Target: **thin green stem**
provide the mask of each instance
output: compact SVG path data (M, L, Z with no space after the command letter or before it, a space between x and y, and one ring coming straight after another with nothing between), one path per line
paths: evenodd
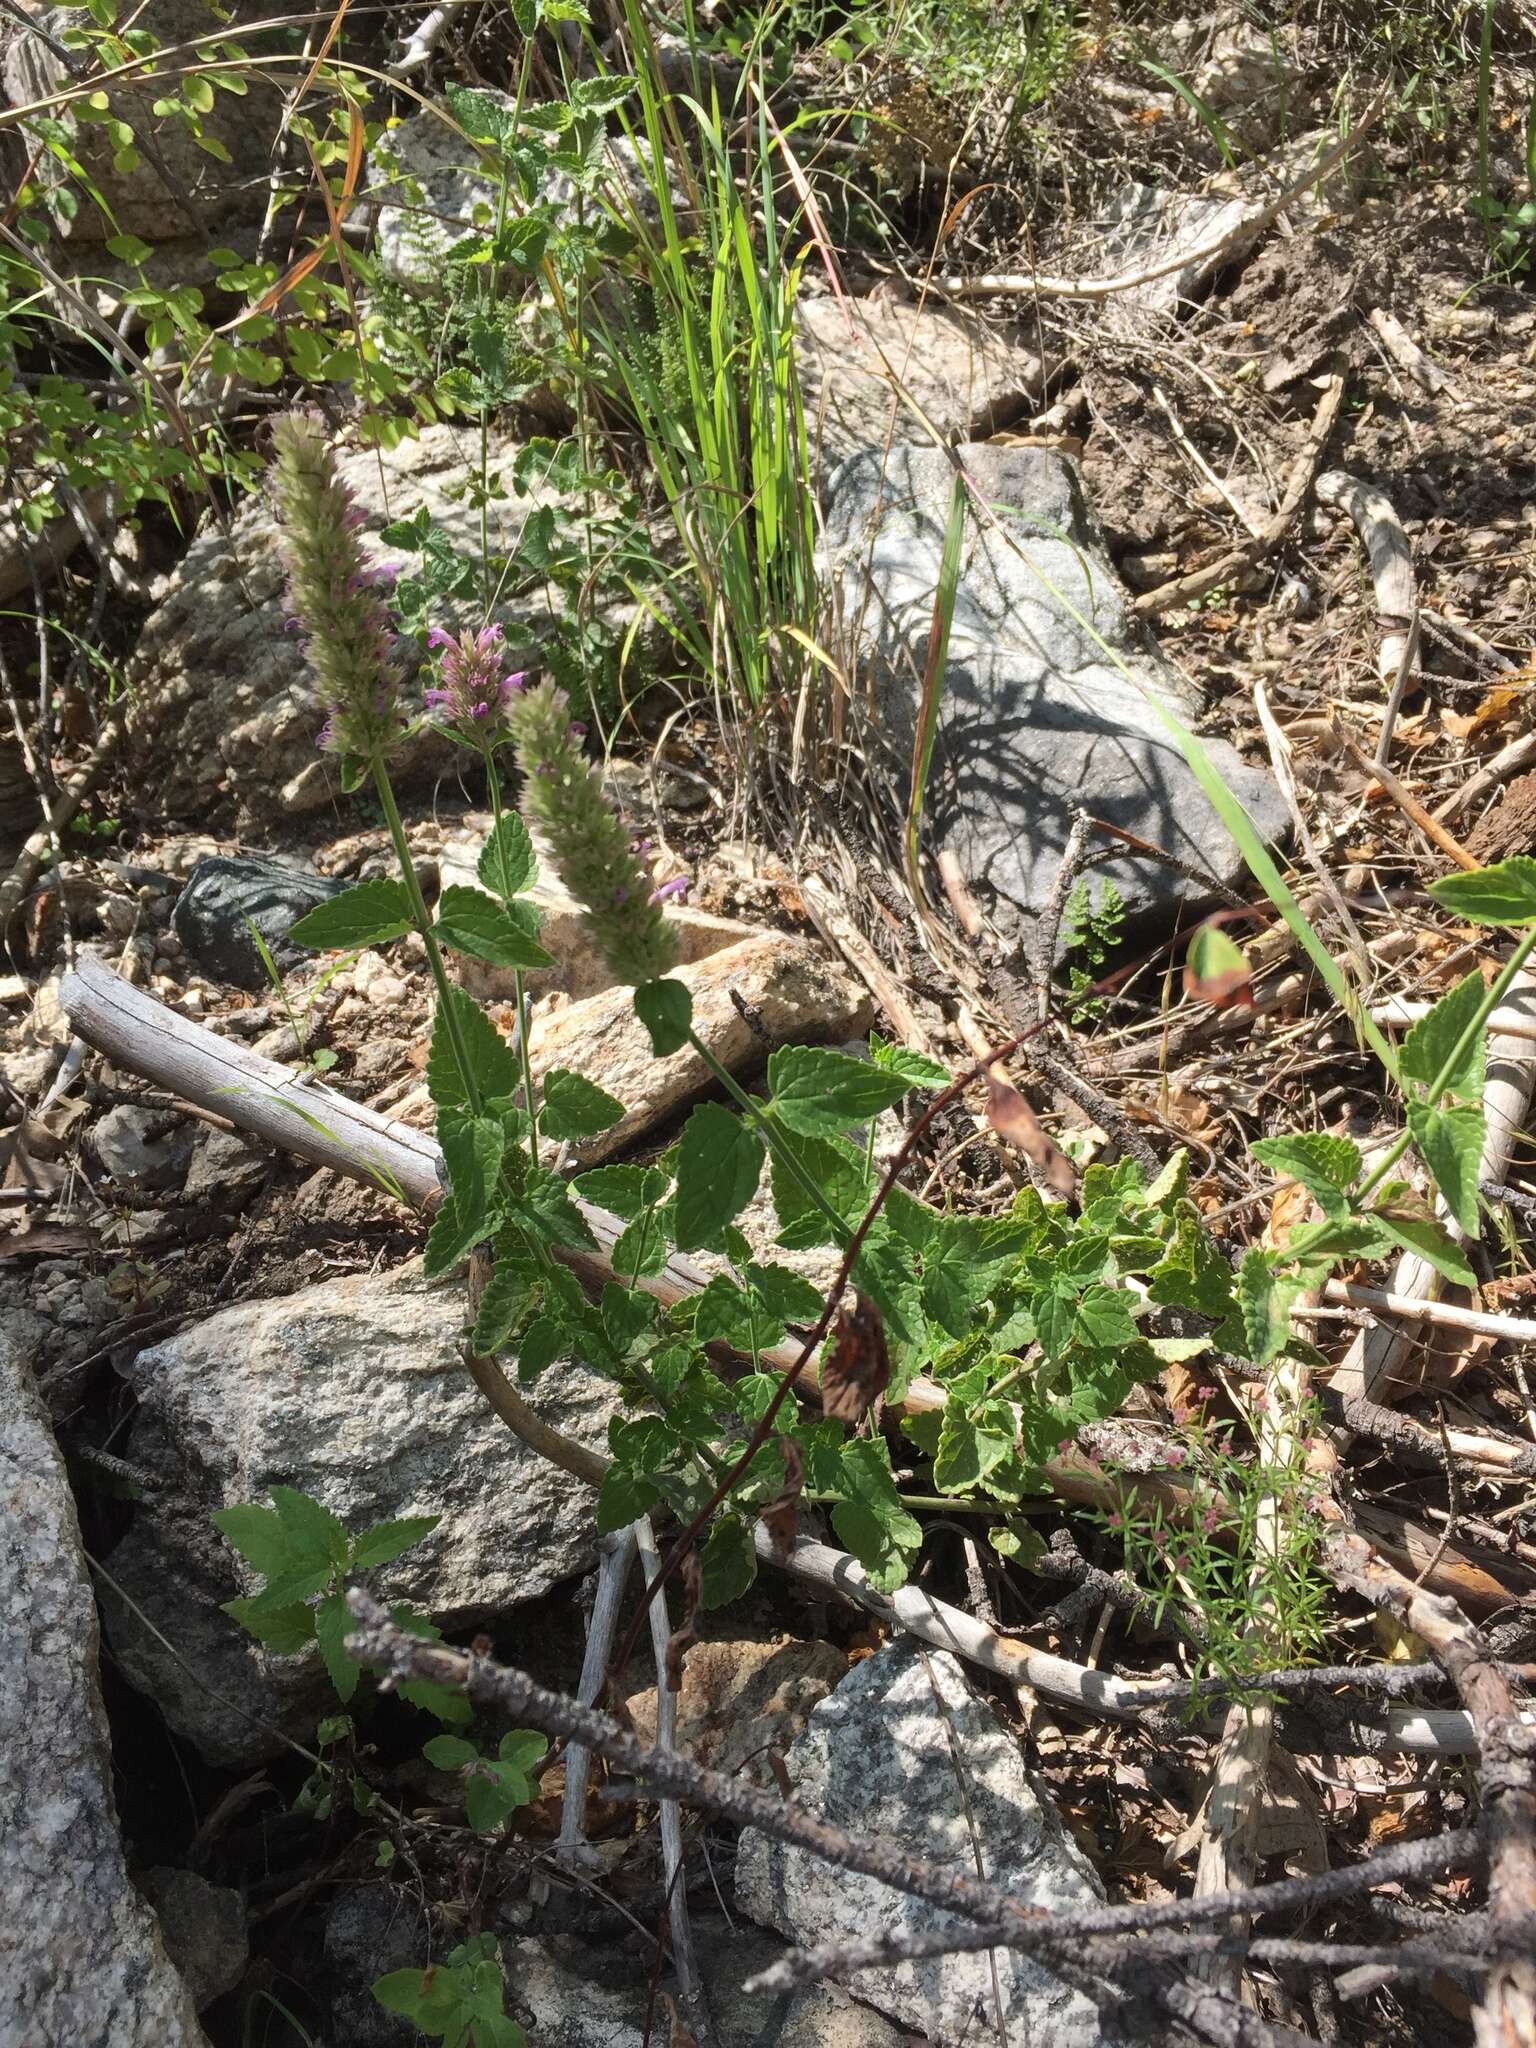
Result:
M411 909L414 927L422 939L438 997L438 1014L444 1021L460 1075L466 1102L472 1115L481 1113L480 1093L452 995L450 983L411 856L402 821L384 758L376 754L369 763Z
M538 1124L529 1045L530 1013L526 998L522 970L513 969L514 997L518 1018L517 1047L524 1091L524 1104L529 1120L529 1151L532 1164L538 1164ZM483 757L493 816L493 833L500 829L504 810L493 749L485 749Z
M1528 959L1536 949L1536 927L1525 933L1491 987L1486 992L1477 1012L1464 1029L1429 1088L1427 1102L1435 1106L1464 1061L1468 1052ZM1357 1192L1356 1203L1362 1202L1380 1185L1411 1143L1411 1135L1406 1129L1386 1152Z
M757 1126L774 1157L783 1163L806 1195L835 1228L837 1244L845 1247L852 1235L851 1227L832 1207L822 1191L789 1149L782 1145L779 1131L757 1102L739 1084L690 1027L688 1042L715 1078L741 1109Z

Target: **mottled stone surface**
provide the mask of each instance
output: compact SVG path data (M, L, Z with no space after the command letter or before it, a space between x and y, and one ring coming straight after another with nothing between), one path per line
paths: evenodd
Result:
M1073 461L1051 450L978 444L956 451L996 520L969 511L944 674L939 740L926 795L925 826L935 845L953 849L970 884L1008 921L1036 915L1047 900L1076 808L1121 827L1231 884L1245 871L1238 850L1155 708L1160 703L1193 729L1204 713L1200 694L1132 617ZM844 624L877 702L872 735L905 788L956 473L943 450L899 446L857 454L834 473L826 488L825 564L840 593ZM1164 865L1130 855L1094 868L1118 886L1132 914L1168 912L1210 893ZM1288 830L1288 813L1268 771L1247 765L1227 742L1203 742L1215 769L1267 838Z
M428 1283L412 1268L329 1281L284 1299L233 1307L139 1355L125 1371L141 1401L125 1454L165 1482L138 1505L130 1531L110 1556L111 1573L180 1655L170 1653L108 1594L103 1599L114 1648L127 1675L210 1760L233 1765L270 1753L279 1745L266 1723L291 1731L334 1698L312 1658L276 1658L221 1611L218 1603L256 1588L208 1518L212 1509L264 1499L272 1482L304 1490L330 1507L351 1533L404 1515L441 1515L436 1532L369 1579L386 1598L410 1600L449 1628L507 1611L589 1566L596 1546L592 1493L528 1450L493 1416L460 1362L464 1282ZM595 1449L604 1446L613 1390L584 1367L564 1363L543 1373L530 1397L547 1421Z
M66 1473L26 1360L35 1320L10 1313L0 1337L0 2048L206 2048L190 1993L168 1959L154 1915L127 1875L112 1792L110 1737L99 1688L97 1614Z
M877 1838L901 1853L976 1873L979 1844L983 1875L1025 1904L1056 1911L1084 1907L1104 1898L1098 1878L1029 1779L1018 1744L970 1687L957 1660L901 1638L855 1668L817 1709L785 1762L798 1801L824 1821L858 1835ZM915 1933L961 1922L922 1901L749 1830L740 1842L736 1876L737 1903L754 1919L806 1944L852 1939L877 1930ZM986 1952L933 1958L860 1973L853 1984L859 1996L946 2048L974 2048L996 2040L993 1974ZM1052 2048L1100 2048L1105 2040L1092 2002L1022 1954L995 1952L1002 2016L1011 2041L1049 2042Z

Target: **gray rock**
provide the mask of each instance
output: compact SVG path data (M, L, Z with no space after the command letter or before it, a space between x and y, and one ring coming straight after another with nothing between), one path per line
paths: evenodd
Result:
M339 791L335 759L315 750L324 715L297 633L283 630L288 614L276 523L265 491L257 491L233 514L228 540L216 524L206 524L169 577L135 649L127 730L130 760L165 814L206 822L218 814L245 831L326 805ZM479 560L479 512L466 502L465 483L479 468L479 433L441 421L392 450L354 449L341 454L338 466L364 511L363 548L370 561L415 568L420 557L381 541L381 526L426 508L438 536ZM553 491L518 492L508 487L488 508L492 551L510 552L534 508L560 500ZM391 761L398 783L448 773L455 756L442 736L425 727ZM508 635L508 655L532 664L546 620L509 609L497 614ZM490 470L499 477L516 444L492 430ZM441 619L451 628L484 623L482 615L444 603Z
M957 1660L900 1639L857 1666L818 1708L785 1762L799 1802L831 1825L881 1840L901 1852L975 1873L978 1843L986 1877L1025 1904L1051 1910L1080 1909L1104 1899L1098 1877L1031 1783L1017 1744L969 1685ZM874 1930L915 1933L962 1922L957 1917L749 1830L738 1845L737 1902L752 1917L802 1944L851 1939ZM989 1955L975 1952L858 1973L857 1995L946 2048L994 2040L996 2004ZM1105 2040L1094 2004L1051 1972L1016 1952L994 1952L1002 2013L1009 2040L1049 2042L1053 2048L1097 2048Z
M198 862L177 900L173 914L173 929L187 952L208 977L253 992L270 991L271 981L249 927L259 932L281 971L313 963L314 955L289 940L290 927L310 909L345 892L348 882L311 873L263 855L209 856Z
M418 1898L403 1886L382 1882L345 1889L336 1896L325 1919L324 1949L331 1994L330 2048L409 2048L421 2038L412 2024L386 2011L372 1995L371 1985L382 1975L411 1966L425 1967L437 1955L428 1918Z
M1042 362L1007 333L957 309L918 306L881 297L848 303L830 296L797 300L795 317L797 361L810 436L824 471L862 448L883 446L888 433L906 444L924 440L923 428L895 387L898 380L945 443L981 440L1034 408L1043 387Z
M151 143L190 205L191 219L145 153L131 171L114 169L115 144L102 124L77 124L66 108L61 115L70 131L70 143L109 211L100 209L45 151L37 174L46 194L56 194L66 183L79 203L73 210L51 205L54 227L61 237L98 244L120 233L132 233L152 243L201 229L203 240L230 217L260 218L266 198L270 148L282 113L277 96L257 90L240 95L214 91L212 107L200 116L203 135L221 145L229 160L222 162L198 146L186 124L172 116L156 117L151 108L165 87L152 66L150 76L114 87L110 111ZM223 28L238 41L241 22L260 18L262 9L243 0L218 10L197 0L147 0L135 13L134 26L155 36L163 46L178 45ZM69 77L69 69L36 35L11 35L0 70L6 104L15 107L50 98ZM55 39L80 25L77 11L60 6L37 15L38 27Z
M26 1360L40 1324L10 1311L0 1338L0 1844L0 2048L61 2048L110 2043L112 2048L206 2048L191 1997L166 1954L153 1913L128 1879L112 1792L110 1736L99 1688L96 1608L65 1471Z
M706 1990L719 2048L898 2048L905 2037L886 2020L833 1985L818 1985L779 1995L745 1994L740 1985L783 1955L783 1944L756 1929L696 1914L694 1930L700 1979ZM519 2012L537 2048L646 2048L647 1971L641 1959L574 1938L552 1941L530 1938L502 1944L502 1956L509 2009ZM649 2040L659 2042L667 2030L653 2021Z
M160 1866L137 1874L136 1886L156 1911L167 1953L185 1981L199 2013L240 1982L250 1957L245 1905L239 1891L213 1884L189 1869Z
M184 1184L184 1193L192 1199L215 1199L229 1206L238 1206L259 1187L269 1172L270 1158L237 1135L204 1127L195 1134L191 1161Z
M184 1120L172 1122L168 1130L166 1112L125 1103L114 1105L91 1129L91 1143L101 1168L114 1182L137 1189L168 1189L179 1185L188 1171L194 1133Z
M1190 726L1202 715L1198 693L1131 617L1072 460L1044 449L975 445L958 452L1010 537L969 517L945 672L940 731L924 815L934 843L953 847L971 884L992 898L1004 918L1037 914L1050 893L1074 809L1081 806L1231 883L1244 872L1240 854L1148 699L1155 696ZM875 689L880 732L906 776L955 471L943 451L900 446L850 457L827 483L825 563ZM1115 882L1133 915L1167 910L1204 892L1165 866L1128 856L1095 869ZM1269 773L1246 765L1229 743L1204 742L1214 765L1267 839L1283 838L1289 819ZM1094 633L1128 666L1129 678L1103 653Z
M1163 273L1114 296L1115 319L1134 331L1149 313L1172 315L1196 299L1219 266L1234 261L1251 243L1238 232L1260 214L1263 199L1243 193L1192 193L1131 181L1116 190L1097 224L1096 273L1108 275L1157 270ZM1210 254L1231 234L1239 237L1217 257Z
M128 1676L211 1761L234 1765L275 1752L274 1726L293 1731L335 1698L310 1658L276 1658L219 1610L219 1602L256 1588L207 1517L217 1507L264 1500L271 1483L289 1484L318 1498L352 1531L407 1515L440 1514L435 1533L370 1579L384 1598L410 1600L447 1628L470 1624L539 1596L589 1566L596 1549L592 1494L520 1444L492 1415L460 1363L463 1282L428 1284L413 1265L393 1273L333 1280L282 1300L233 1307L139 1355L125 1371L141 1401L124 1455L166 1482L139 1504L129 1532L110 1556L111 1575L173 1647L168 1651L109 1590L103 1597L113 1646ZM614 1391L585 1368L562 1364L543 1373L531 1398L549 1423L594 1448L603 1446Z

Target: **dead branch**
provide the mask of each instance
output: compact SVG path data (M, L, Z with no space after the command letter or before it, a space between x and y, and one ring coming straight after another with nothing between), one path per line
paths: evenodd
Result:
M1135 598L1130 609L1140 617L1154 617L1183 606L1252 568L1283 541L1310 488L1339 413L1345 389L1343 369L1337 365L1327 374L1312 421L1288 475L1286 486L1276 510L1247 540L1239 543L1204 565Z
M971 279L951 275L935 283L946 295L958 298L983 296L1054 297L1097 302L1193 267L1208 277L1239 249L1260 237L1286 209L1341 165L1375 123L1389 100L1391 86L1385 84L1370 102L1353 128L1275 197L1252 211L1208 244L1139 270L1108 277L1071 279L1034 271L982 275Z
M1536 1743L1517 1709L1508 1682L1473 1626L1450 1600L1426 1591L1385 1563L1360 1538L1341 1534L1327 1543L1328 1563L1337 1579L1418 1633L1451 1678L1477 1731L1481 1753L1482 1828L1488 1849L1491 1968L1473 2023L1479 2048L1530 2048L1536 2041L1536 1949L1530 1937L1536 1909Z
M1417 665L1420 636L1417 593L1411 548L1394 507L1381 490L1340 470L1320 475L1315 491L1320 502L1345 511L1355 524L1368 558L1382 633L1377 656L1378 673L1389 691L1374 758L1379 765L1388 759L1396 719L1409 678Z

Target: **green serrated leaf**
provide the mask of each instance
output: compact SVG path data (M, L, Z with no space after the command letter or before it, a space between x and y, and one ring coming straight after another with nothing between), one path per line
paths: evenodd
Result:
M441 1735L429 1739L423 1746L422 1755L434 1768L448 1772L459 1770L479 1759L479 1751L472 1743L460 1737Z
M876 1064L822 1047L784 1046L771 1054L768 1065L772 1115L786 1127L803 1136L835 1139L901 1099L910 1085L904 1077Z
M1320 1133L1297 1133L1255 1141L1251 1148L1254 1157L1278 1174L1285 1174L1305 1187L1326 1211L1339 1211L1345 1206L1344 1193L1355 1184L1361 1169L1360 1149L1349 1139Z
M392 1519L373 1526L356 1539L352 1547L351 1564L358 1569L374 1568L391 1562L432 1532L442 1520L439 1514Z
M556 1067L544 1077L541 1124L547 1136L555 1140L577 1140L593 1136L609 1129L626 1115L625 1106L586 1077L569 1070Z
M765 1148L760 1135L745 1119L718 1103L701 1103L692 1112L684 1128L678 1152L675 1243L680 1250L721 1248L723 1231L753 1199L761 1177Z
M604 1209L625 1221L632 1221L666 1194L670 1181L669 1175L658 1168L627 1165L605 1165L576 1176L571 1185L582 1200Z
M1428 884L1428 893L1441 905L1457 915L1474 921L1509 926L1522 926L1536 922L1536 860L1522 855L1470 872L1461 872L1442 877Z
M839 1459L839 1483L846 1496L832 1508L833 1531L864 1568L871 1585L881 1592L892 1592L905 1582L922 1540L922 1529L902 1504L895 1484L884 1439L855 1439L845 1444Z
M521 1084L516 1055L476 1003L463 991L450 985L447 995L482 1100L513 1096ZM440 1000L434 1024L426 1070L429 1095L438 1109L468 1109L469 1103L443 1004Z
M1438 1001L1425 1017L1416 1022L1402 1041L1399 1054L1401 1076L1430 1090L1443 1074L1442 1091L1481 1104L1484 1087L1486 1030L1478 1030L1464 1048L1460 1045L1486 999L1487 992L1481 975L1474 970Z
M472 1339L475 1350L481 1356L493 1355L503 1348L511 1331L532 1298L527 1260L513 1256L497 1257L490 1276L482 1289Z
M1301 1289L1301 1281L1295 1276L1275 1273L1266 1254L1256 1246L1247 1252L1236 1274L1236 1294L1246 1356L1255 1366L1265 1366L1283 1350L1290 1336L1290 1310Z
M930 1090L947 1088L954 1078L943 1065L924 1054L887 1042L872 1030L868 1042L873 1063L904 1079L912 1087Z
M1138 1335L1133 1313L1134 1301L1128 1291L1093 1282L1085 1288L1077 1304L1074 1333L1080 1342L1102 1350L1132 1343Z
M757 1564L752 1533L747 1524L734 1515L719 1515L712 1524L700 1556L702 1576L702 1604L707 1611L726 1605L749 1590L756 1577Z
M1369 1212L1370 1218L1392 1242L1421 1256L1452 1281L1469 1287L1476 1285L1476 1275L1465 1253L1436 1221L1418 1209L1388 1202L1380 1204Z
M679 1050L687 1041L692 1018L692 996L686 984L671 978L651 981L636 988L633 999L636 1013L649 1035L654 1053L657 1057L665 1057Z
M210 1519L236 1551L263 1577L270 1577L284 1570L292 1561L287 1532L279 1516L271 1509L251 1504L238 1504L228 1508L211 1511Z
M299 1602L268 1611L253 1611L253 1600L238 1597L222 1604L222 1611L234 1619L266 1647L279 1655L293 1655L304 1651L315 1638L315 1610L310 1604Z
M495 1833L524 1801L520 1795L521 1780L503 1772L498 1766L483 1762L471 1770L465 1781L464 1792L466 1814L472 1827L479 1833Z
M537 861L527 827L516 811L506 811L501 816L481 852L477 866L478 879L494 895L506 903L526 892L537 878Z
M288 1537L290 1556L294 1563L326 1563L337 1569L347 1563L349 1544L345 1529L337 1517L311 1496L297 1489L281 1485L271 1485L267 1491Z
M971 1411L952 1395L944 1408L933 1477L940 1490L947 1493L967 1493L980 1487L998 1466L1013 1454L1017 1427L1012 1410L1002 1401L981 1404Z
M512 915L504 904L486 892L463 885L450 885L442 891L437 908L436 935L443 946L490 964L523 971L553 965L552 955L529 934L524 921Z
M1424 1103L1408 1103L1405 1115L1410 1133L1454 1219L1469 1236L1475 1237L1480 1229L1477 1187L1486 1126L1482 1104L1436 1108Z
M338 1590L320 1601L314 1611L315 1635L324 1664L339 1698L345 1705L354 1697L361 1674L361 1668L344 1649L344 1640L351 1627L351 1619L343 1593Z
M306 912L290 929L289 937L296 943L312 950L352 949L384 943L402 936L413 927L411 900L401 881L381 877L355 886Z
M605 1534L624 1528L654 1507L660 1498L657 1488L642 1475L619 1464L610 1466L599 1488L596 1509L596 1521L599 1532Z

